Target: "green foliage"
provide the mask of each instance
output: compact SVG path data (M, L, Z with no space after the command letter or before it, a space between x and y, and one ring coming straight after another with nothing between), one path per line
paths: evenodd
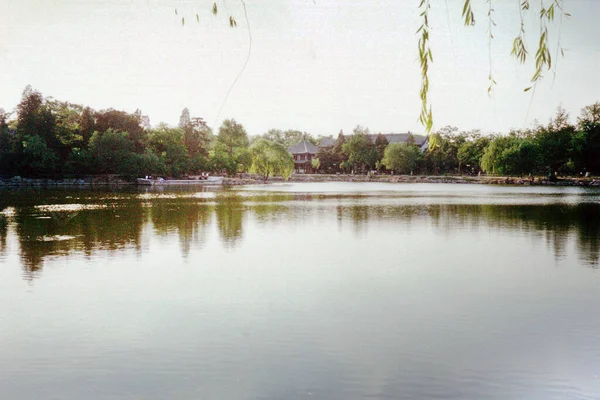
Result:
M267 151L263 141L275 143L283 150L304 139L317 143L317 139L306 133L294 130L271 130L253 141L253 150L248 149L248 137L242 125L233 120L224 121L215 140L202 118L192 118L187 109L182 112L179 129L162 125L152 130L139 110L132 114L111 109L98 112L80 105L44 98L38 92L27 86L16 109L15 119L9 120L9 114L0 109L0 174L32 176L46 175L111 173L134 177L150 174L155 175L176 176L208 170L231 175L251 169L270 175L288 173L260 162L259 155ZM538 125L532 131L512 132L508 135L484 136L477 132L459 132L457 128L445 127L430 135L430 148L422 154L410 136L402 151L389 146L384 135L369 136L369 130L358 126L347 139L341 130L333 147L319 148L312 166L324 173L355 172L386 166L397 171L415 171L440 174L484 172L503 175L542 174L581 174L585 172L600 173L600 102L583 108L575 126L570 124L568 114L561 108L546 126Z
M8 123L8 119L9 115L0 107L0 173L10 171L13 167L15 155L12 150L15 148L15 141L13 137L10 133Z
M90 107L86 107L83 111L80 117L79 123L80 131L82 138L84 146L87 146L91 137L95 130L95 120L93 112Z
M90 152L84 149L77 148L73 148L68 156L66 160L65 167L65 172L69 174L76 175L80 175L89 174L93 172L93 164L94 160Z
M56 162L58 158L53 150L47 147L46 143L41 136L35 135L25 135L22 142L23 154L21 161L22 165L21 169L26 172L29 176L37 176L41 174L51 174L55 172Z
M171 128L163 125L149 132L149 146L151 150L158 158L164 166L164 174L173 177L180 177L188 170L189 164L189 156L184 141L184 131L180 128Z
M375 147L377 154L378 161L379 160L381 160L384 156L384 154L385 150L389 143L387 139L383 134L379 133L376 137L375 143ZM409 144L414 144L414 136L410 135L409 136ZM412 137L412 142L410 142L410 141Z
M284 146L286 149L291 147L303 140L306 140L316 145L318 144L318 140L314 137L308 133L295 130L290 130L270 129L267 133L255 137L255 141L261 138L278 143Z
M353 134L342 146L342 151L348 160L346 166L350 166L355 171L362 171L365 167L369 169L373 169L378 159L378 154L375 146L368 135L370 134L369 130L358 125L354 130Z
M270 176L282 176L287 180L294 170L294 163L291 155L284 146L279 143L274 142L263 139L259 139L254 143L250 149L252 163L249 171L262 175L266 180Z
M249 144L248 136L243 126L235 121L235 119L227 119L222 124L218 131L217 140L216 138L217 145L220 145L222 150L227 152L230 156L234 157L234 152L236 148L247 148Z
M238 168L237 163L233 155L230 155L222 145L217 145L214 150L212 150L209 156L209 166L212 171L219 173L225 173L229 175L233 175L236 173Z
M457 158L459 148L466 139L464 135L459 134L456 127L447 126L430 136L430 140L435 140L435 145L431 147L431 141L429 149L425 157L426 168L434 173L451 173L458 172L459 163Z
M111 109L103 110L95 113L95 130L101 133L110 129L114 131L127 132L134 146L134 151L138 153L144 153L144 143L146 134L146 130L144 126L144 118L139 110L132 114L122 111Z
M489 137L483 137L477 132L476 132L465 135L465 141L458 147L457 158L459 171L463 171L464 168L472 173L476 173L481 171L481 158L483 155L485 149L488 145L490 141Z
M563 108L559 108L556 115L545 128L543 125L538 127L535 133L535 141L538 148L539 156L539 162L543 168L548 168L554 173L564 170L564 166L569 160L572 150L572 137L575 132L575 127L569 124L568 119L568 115Z
M311 161L311 165L315 171L317 171L319 170L321 166L321 162L320 159L315 157Z
M578 119L578 128L581 134L579 138L580 143L573 146L579 148L580 161L580 165L582 169L596 174L600 174L600 102L584 107L581 111L581 115Z
M420 26L416 33L419 35L418 46L419 61L421 70L421 83L420 88L421 110L419 118L420 123L424 126L426 134L430 135L433 125L433 119L428 97L430 84L429 79L429 67L433 60L430 43L430 27L429 20L430 0L421 0L418 7L419 15L422 21ZM551 0L547 2L541 1L539 8L539 40L535 56L535 69L531 79L531 85L524 90L528 91L535 87L542 78L545 70L551 70L553 64L551 55L548 24L554 20L557 10L562 24L562 18L571 16L563 8L564 0ZM518 34L513 41L511 56L515 57L522 65L526 62L528 55L525 38L525 14L531 10L530 0L519 0L520 29ZM496 83L492 76L491 42L493 38L492 27L496 25L492 17L494 10L492 6L492 0L485 0L487 7L489 47L489 59L490 69L488 79L488 94L491 92ZM462 15L465 26L475 26L475 14L473 10L473 0L463 0ZM560 44L560 27L557 42L556 59L559 52L564 57L564 50ZM430 137L430 150L436 146L439 135Z
M416 167L421 155L419 149L414 145L406 143L394 143L387 146L384 152L384 156L381 163L389 170L404 174L412 173Z
M493 140L486 149L481 159L481 166L484 171L489 174L508 175L523 175L533 172L536 164L537 148L534 142L528 137L520 137L514 134L507 136L498 137Z
M236 172L244 172L249 170L252 163L252 156L249 148L245 147L237 147L234 152L234 159L236 163Z
M185 107L180 117L179 127L184 130L184 142L188 152L193 159L199 156L206 158L210 149L212 138L212 132L206 123L202 118L195 117L195 118L190 117L189 110Z
M118 174L130 176L134 176L138 174L139 170L138 158L134 150L134 143L130 138L128 133L109 129L103 133L95 132L90 139L89 150L92 157L95 170L104 174Z

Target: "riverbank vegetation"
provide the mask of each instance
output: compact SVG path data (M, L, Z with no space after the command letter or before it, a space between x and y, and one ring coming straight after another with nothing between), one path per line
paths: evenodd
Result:
M152 175L177 177L209 171L214 173L231 175L248 171L267 177L277 175L289 177L293 170L293 160L287 149L302 139L318 145L323 137L295 130L272 129L262 135L249 136L242 124L233 119L224 120L215 134L202 118L191 116L188 109L183 109L177 128L162 123L152 127L148 118L138 110L133 113L111 109L98 110L44 96L27 86L20 102L12 112L0 111L0 176L36 177L77 176L95 174L117 174L129 177ZM332 146L320 147L311 165L320 173L363 173L370 171L405 174L468 175L484 174L509 176L546 175L552 179L559 175L600 174L600 102L584 107L574 125L570 120L568 113L560 108L548 124L536 124L530 129L485 135L478 131L462 131L453 127L442 128L430 136L431 146L418 146L410 133L406 142L389 144L384 134L372 135L368 128L357 126L351 135L338 134Z

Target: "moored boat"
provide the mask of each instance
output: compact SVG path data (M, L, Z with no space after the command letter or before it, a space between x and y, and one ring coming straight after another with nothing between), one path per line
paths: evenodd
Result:
M223 185L223 177L214 176L210 176L203 179L198 179L176 180L166 180L162 178L138 178L136 181L138 185L149 186L164 186L187 185Z

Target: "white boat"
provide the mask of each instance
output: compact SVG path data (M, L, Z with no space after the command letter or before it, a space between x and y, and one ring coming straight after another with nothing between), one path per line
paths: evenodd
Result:
M162 178L155 179L141 178L137 178L136 182L138 185L151 186L162 186L185 185L223 185L223 177L214 176L210 176L204 179L173 180L166 180Z

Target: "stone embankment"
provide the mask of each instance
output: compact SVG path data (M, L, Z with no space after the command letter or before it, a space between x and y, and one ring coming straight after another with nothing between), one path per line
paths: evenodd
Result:
M562 178L556 181L551 181L544 177L527 177L523 178L511 177L467 176L438 176L416 175L328 175L321 174L309 175L302 175L298 174L291 176L288 182L374 182L397 183L440 183L473 184L516 185L566 186L600 186L600 181L592 178ZM270 178L266 180L259 176L244 174L240 177L225 178L224 184L229 185L238 185L263 184L277 182L284 182L283 178L279 177Z
M514 177L464 176L392 175L327 175L323 174L307 175L298 175L291 176L288 182L373 182L396 183L440 183L473 184L520 185L565 186L600 186L600 179L588 178L562 178L556 181L550 181L544 177L536 177L518 178ZM0 187L71 187L106 186L135 185L135 182L126 180L117 175L97 175L74 179L38 179L15 177L8 179L0 179ZM266 180L262 176L247 174L241 174L235 177L224 177L224 185L231 186L265 184L284 181L282 177L271 177Z
M105 186L128 185L135 184L135 182L130 182L117 175L98 175L96 176L89 176L81 178L67 179L62 179L58 178L54 179L44 178L23 178L18 176L7 179L0 178L0 187L75 187L98 186Z

